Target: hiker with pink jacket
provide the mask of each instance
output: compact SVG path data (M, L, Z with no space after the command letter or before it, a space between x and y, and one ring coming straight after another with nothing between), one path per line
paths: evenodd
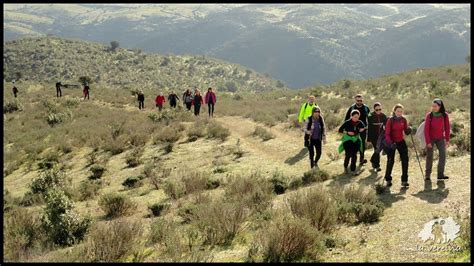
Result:
M205 103L208 104L209 117L213 117L214 110L214 106L216 102L216 96L212 89L213 88L208 88L208 90L205 96Z

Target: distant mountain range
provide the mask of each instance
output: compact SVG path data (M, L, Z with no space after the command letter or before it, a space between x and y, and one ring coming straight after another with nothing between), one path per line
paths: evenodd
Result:
M363 79L420 67L430 67L439 65L463 63L470 50L470 5L414 4L231 4L142 4L138 5L122 4L118 5L78 4L5 4L4 9L4 40L11 40L26 36L40 36L51 34L63 37L72 37L109 44L113 40L119 41L122 48L140 48L148 52L207 55L243 65L282 81L290 87L297 88L319 83L326 84L345 78Z

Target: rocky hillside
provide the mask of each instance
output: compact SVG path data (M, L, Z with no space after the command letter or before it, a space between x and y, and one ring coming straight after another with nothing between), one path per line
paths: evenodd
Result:
M189 87L197 87L204 89L210 86L215 88L219 91L255 91L259 92L287 88L282 82L271 79L268 75L263 75L242 66L203 56L180 55L180 56L152 54L144 53L139 49L131 50L118 48L112 51L110 47L97 43L51 37L41 37L39 38L28 38L7 42L4 47L4 78L9 81L20 78L26 80L42 82L55 82L60 79L64 83L78 83L78 78L82 76L90 77L95 86L104 86L121 88L164 89L182 90Z

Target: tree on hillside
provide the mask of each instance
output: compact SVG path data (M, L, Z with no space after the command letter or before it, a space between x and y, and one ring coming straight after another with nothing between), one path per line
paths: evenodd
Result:
M351 84L350 80L345 80L343 84L343 88L346 89L348 89L351 85Z
M119 47L119 42L117 41L111 41L111 50L114 51Z
M80 77L79 78L79 82L82 84L89 84L93 81L92 80L90 77L86 76L82 76Z
M236 86L235 82L231 81L229 81L225 83L225 87L227 91L232 92L236 92L237 90L237 84Z

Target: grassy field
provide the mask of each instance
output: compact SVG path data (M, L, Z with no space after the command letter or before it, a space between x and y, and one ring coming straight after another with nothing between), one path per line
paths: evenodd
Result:
M56 261L198 261L229 262L262 261L389 262L403 261L426 262L470 261L470 201L470 127L470 64L416 70L371 80L343 81L327 86L316 86L297 91L277 90L261 93L218 91L215 119L207 119L207 107L203 106L198 119L181 107L172 111L167 104L161 113L154 109L153 98L157 95L146 94L145 111L138 110L135 96L128 90L106 86L92 88L90 101L82 101L80 89L63 89L64 98L55 98L54 83L21 80L17 83L20 93L16 100L11 96L11 83L4 82L4 258L9 261L49 262ZM409 190L400 189L400 162L396 158L393 187L378 194L383 175L365 166L361 175L354 177L343 174L343 156L336 153L340 138L336 131L354 94L363 93L369 106L380 100L386 113L397 102L403 103L409 123L416 127L421 121L433 97L438 96L444 100L452 121L453 133L446 172L451 178L443 183L424 183L411 143L410 145ZM297 112L310 93L316 95L328 125L327 142L324 146L319 171L310 171L307 151L303 146L302 133L295 125ZM460 246L464 252L419 252L416 245L436 245L435 241L421 242L417 236L424 224L434 218L450 216L461 224L461 235L450 246ZM381 168L385 169L386 157L382 157Z

